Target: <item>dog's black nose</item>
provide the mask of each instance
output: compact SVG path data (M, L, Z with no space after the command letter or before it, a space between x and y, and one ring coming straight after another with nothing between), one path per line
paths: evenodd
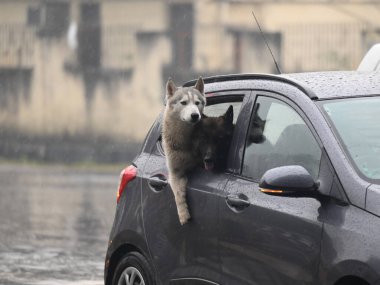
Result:
M199 118L199 114L197 113L192 113L191 116L192 121L197 121Z

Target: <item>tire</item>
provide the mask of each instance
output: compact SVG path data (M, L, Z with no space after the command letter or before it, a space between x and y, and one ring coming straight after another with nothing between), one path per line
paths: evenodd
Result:
M154 275L150 265L144 256L137 252L130 252L122 258L116 267L115 273L112 281L112 285L155 285ZM129 280L129 282L126 281Z

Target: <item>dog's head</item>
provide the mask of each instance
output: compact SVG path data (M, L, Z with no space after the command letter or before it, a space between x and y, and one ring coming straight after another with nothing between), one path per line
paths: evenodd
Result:
M233 133L234 128L233 121L233 108L234 107L230 106L224 115L217 117L206 117L202 118L201 124L200 147L200 151L203 161L204 168L207 170L217 169L215 170L222 170L226 167L227 156L231 141Z
M173 81L169 77L169 79L166 85L166 103L171 115L174 116L178 116L180 120L188 123L192 124L196 123L200 121L202 116L204 107L206 104L206 98L204 94L204 82L201 76L196 83L194 87L176 87Z

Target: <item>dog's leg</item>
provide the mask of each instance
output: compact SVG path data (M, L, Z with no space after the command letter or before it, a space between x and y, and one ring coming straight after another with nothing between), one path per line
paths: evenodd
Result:
M186 200L186 192L187 180L186 176L179 176L173 175L170 179L170 184L174 194L180 223L183 225L188 222L190 218L190 214L188 208L188 206Z

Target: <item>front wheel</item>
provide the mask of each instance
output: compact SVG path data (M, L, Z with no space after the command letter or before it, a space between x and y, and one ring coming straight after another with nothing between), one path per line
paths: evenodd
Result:
M154 285L153 273L151 268L148 262L144 256L137 252L130 252L124 257L120 261L116 268L114 277L113 278L112 285Z

